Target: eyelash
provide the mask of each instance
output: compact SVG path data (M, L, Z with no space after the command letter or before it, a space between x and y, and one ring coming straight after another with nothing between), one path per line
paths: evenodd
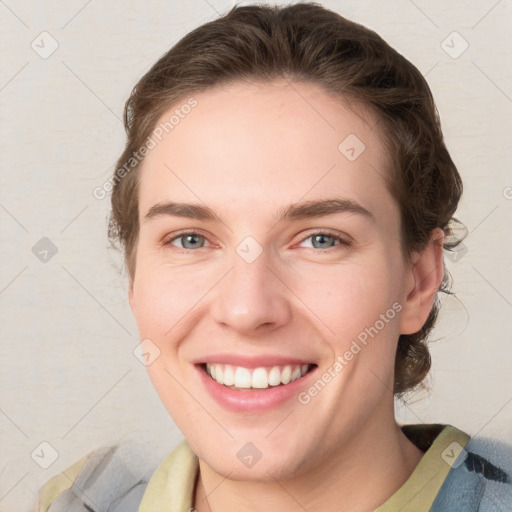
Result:
M320 235L326 235L334 239L340 243L338 244L326 249L317 249L317 252L331 252L336 251L342 248L346 248L352 246L351 242L347 240L340 235L334 232L330 232L329 230L321 230L309 234L305 237L301 239L299 243L302 243L310 238ZM190 235L201 237L207 239L203 234L195 230L190 230L176 234L170 238L166 239L162 242L162 246L171 246L171 241L172 242L180 238ZM172 246L175 249L183 253L194 251L194 249L186 249ZM311 247L312 250L317 248Z

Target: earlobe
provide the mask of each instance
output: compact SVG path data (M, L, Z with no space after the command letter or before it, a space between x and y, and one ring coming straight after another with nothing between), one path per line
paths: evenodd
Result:
M406 295L400 320L400 334L412 334L421 330L429 315L433 305L443 277L443 245L444 233L441 228L435 228L427 245L420 253L415 253L409 270L410 274L404 294Z

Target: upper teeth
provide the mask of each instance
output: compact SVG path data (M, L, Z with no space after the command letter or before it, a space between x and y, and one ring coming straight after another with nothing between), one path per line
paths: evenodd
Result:
M206 363L206 370L209 375L220 384L227 386L233 386L237 388L258 388L262 389L283 384L287 384L298 379L306 373L309 368L309 364L266 367L260 367L251 369L224 364L210 364Z

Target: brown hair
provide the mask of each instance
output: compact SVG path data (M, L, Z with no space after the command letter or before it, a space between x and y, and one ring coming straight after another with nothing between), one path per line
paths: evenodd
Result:
M158 121L167 110L193 93L231 82L245 80L264 82L279 78L313 83L344 100L356 101L374 113L379 121L380 133L389 155L390 166L386 176L388 188L398 203L401 211L402 252L406 261L427 243L433 229L440 226L445 232L444 249L452 249L461 241L454 238L453 223L458 221L453 216L462 193L462 180L444 144L437 110L428 84L416 67L386 43L378 34L331 11L316 3L299 3L288 6L235 6L224 16L204 24L189 33L159 59L135 86L125 106L124 118L127 140L126 148L117 163L113 179L109 236L113 243L118 242L123 246L126 266L131 280L134 276L139 227L138 218L138 171L140 160L133 157L146 144ZM400 335L396 354L394 392L398 397L419 385L427 375L431 365L427 336L434 325L440 305L437 295L428 319L421 330L414 334ZM439 290L449 294L450 276L446 269Z

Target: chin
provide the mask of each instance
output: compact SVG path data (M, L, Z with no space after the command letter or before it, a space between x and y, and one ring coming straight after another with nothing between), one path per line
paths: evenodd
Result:
M246 443L232 440L227 445L219 444L214 448L208 443L204 443L204 452L200 446L197 450L189 443L193 451L198 455L199 459L217 473L231 480L242 481L267 482L275 480L286 480L297 476L301 473L307 471L303 463L307 460L304 454L299 454L296 449L287 452L281 447L272 445L269 441L264 442ZM294 443L293 446L301 445L299 443Z

